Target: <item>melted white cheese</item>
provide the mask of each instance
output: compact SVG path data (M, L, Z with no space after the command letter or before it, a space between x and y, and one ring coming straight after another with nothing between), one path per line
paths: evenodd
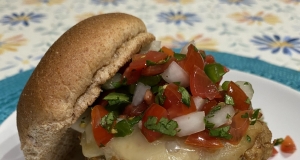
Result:
M125 137L116 137L111 140L106 146L100 149L95 145L95 142L89 144L92 145L82 145L83 149L86 153L91 153L91 155L85 154L85 156L89 157L93 157L96 155L104 154L108 160L109 159L114 156L116 158L123 160L199 160L209 160L213 159L232 160L238 159L244 154L246 150L252 147L255 141L255 137L261 132L262 128L262 123L257 123L254 125L250 125L246 134L253 138L251 142L248 142L244 137L238 145L233 145L226 143L223 148L215 150L202 148L198 148L190 146L184 144L184 139L176 137L168 137L166 136L152 143L149 143L137 127L132 134ZM168 149L165 147L171 142L175 142L176 146L175 147L177 152L171 151L172 147ZM100 154L94 154L98 150Z

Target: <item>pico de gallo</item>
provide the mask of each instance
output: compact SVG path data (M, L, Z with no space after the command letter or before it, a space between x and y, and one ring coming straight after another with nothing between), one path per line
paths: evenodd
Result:
M212 55L208 55L203 51L198 49L191 43L177 53L167 47L162 47L157 50L151 50L145 53L133 55L131 61L119 70L118 73L101 86L103 91L91 108L91 126L93 135L97 145L101 147L106 145L109 141L115 137L124 137L131 134L134 129L139 129L150 144L163 136L174 136L185 138L185 143L196 147L217 148L223 147L224 142L228 142L235 145L244 137L250 142L252 138L245 134L249 125L254 125L258 119L262 116L259 109L253 110L251 104L251 99L253 95L253 90L251 84L245 81L237 81L239 82L228 81L222 82L222 76L230 70L216 61ZM81 117L80 125L86 126L85 117Z
M274 147L279 146L280 146L280 150L282 153L293 154L296 150L296 146L292 138L288 135L283 139L284 138L278 138L273 140L273 146L274 144L272 155L272 157L276 156L278 153L277 149Z

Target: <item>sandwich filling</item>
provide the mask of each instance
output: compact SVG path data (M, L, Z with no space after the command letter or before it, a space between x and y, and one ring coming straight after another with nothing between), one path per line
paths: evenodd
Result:
M187 44L178 54L166 47L161 47L156 40L147 50L133 56L130 62L120 69L118 73L101 86L103 90L100 96L90 108L73 124L72 128L82 133L81 142L84 155L89 158L104 155L108 157L120 154L120 158L130 152L134 152L135 158L152 157L152 159L165 159L169 156L178 157L185 159L198 159L199 154L216 153L223 150L230 154L231 149L240 148L240 156L253 144L257 134L257 129L265 124L259 120L262 115L259 109L252 109L251 100L254 92L250 83L245 81L222 81L222 76L230 70L217 62L212 55L208 55L203 51L197 49L193 43ZM123 149L115 150L116 146ZM146 152L150 150L154 152Z

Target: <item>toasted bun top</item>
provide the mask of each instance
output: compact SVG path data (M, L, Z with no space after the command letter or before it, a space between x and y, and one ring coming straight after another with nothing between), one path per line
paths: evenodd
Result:
M95 16L87 19L77 24L64 33L48 50L32 74L25 87L20 97L17 109L17 125L22 149L26 159L62 159L73 147L74 143L72 143L77 134L68 129L85 110L88 106L92 104L99 95L101 90L100 85L106 81L117 72L119 68L129 61L132 55L138 52L142 46L148 44L155 39L153 35L147 32L144 23L136 17L127 14L119 13L111 13Z

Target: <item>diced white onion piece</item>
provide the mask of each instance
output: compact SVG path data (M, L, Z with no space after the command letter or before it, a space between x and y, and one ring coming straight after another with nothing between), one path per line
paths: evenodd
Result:
M236 85L240 85L238 86L243 90L250 100L252 99L254 92L254 91L251 84L249 82L243 81L238 81L234 83L238 84Z
M178 123L178 127L180 131L177 134L178 137L182 137L185 136L198 132L205 130L205 126L204 119L205 115L204 111L199 112L198 110L197 112L193 112L189 114L177 117L172 120L176 121Z
M85 129L85 128L88 124L89 123L91 122L91 116L90 118L91 113L91 109L89 108L87 108L85 112L80 116L74 124L72 124L71 128L81 133L83 133Z
M92 130L92 126L90 122L85 129L85 133L84 131L81 137L81 143L80 143L82 147L82 152L84 156L89 158L93 157L97 157L98 156L103 155L104 152L103 151L97 144L94 138Z
M206 100L198 96L194 97L193 98L196 108L198 111L201 110L204 105L206 101Z
M173 61L163 73L161 73L162 78L167 82L170 83L176 82L180 82L180 85L184 87L188 87L189 85L189 78L188 73L175 62Z
M235 113L235 111L232 105L227 105L223 107L221 107L221 109L215 112L212 117L206 119L210 122L214 124L214 128L216 128L228 122L229 119L232 119L229 117L233 117Z
M141 53L143 54L148 52L149 51L159 51L161 48L161 41L154 41L149 44L143 47L140 52Z
M140 82L138 82L134 92L132 103L135 106L139 105L143 100L145 94L147 90L151 88L151 87Z
M188 46L191 44L195 45L195 43L193 39L192 41L188 43L181 49L180 53L183 54L187 54L188 50Z

